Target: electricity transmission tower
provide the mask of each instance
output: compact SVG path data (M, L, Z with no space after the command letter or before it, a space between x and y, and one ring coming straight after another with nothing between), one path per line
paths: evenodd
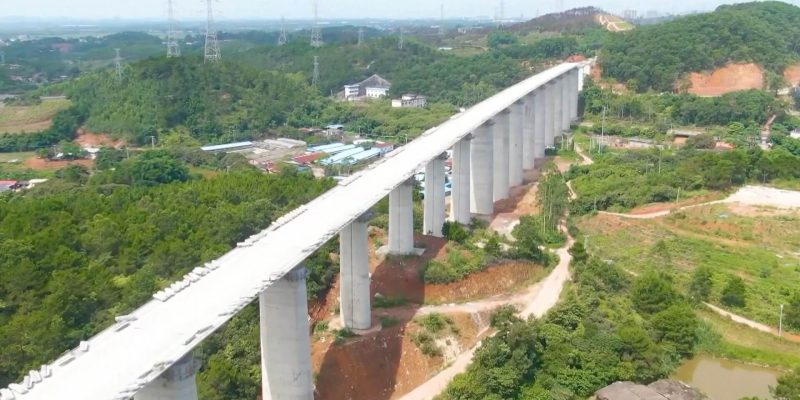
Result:
M314 68L312 78L312 87L316 89L318 88L320 76L319 75L319 63L318 56L314 56Z
M502 27L504 23L505 17L505 2L504 0L500 0L500 3L498 17L498 27Z
M114 59L115 69L118 82L119 81L121 81L123 77L123 71L122 60L120 50L119 48L115 48L115 54L116 54Z
M323 43L321 30L319 24L319 0L313 0L313 15L314 19L311 37L311 46L317 48L321 47Z
M180 57L180 48L177 41L177 35L175 31L175 22L173 4L173 0L168 0L168 27L166 43L167 49L167 58Z
M281 21L281 29L280 34L278 40L278 46L280 46L284 45L288 42L285 24L285 20L282 16Z
M400 31L400 35L398 44L398 48L403 51L405 44L404 30L401 26Z
M219 61L221 57L216 30L214 26L214 20L212 4L212 0L207 0L207 19L204 58L204 63L213 63Z
M364 30L363 28L359 28L358 33L358 46L360 47L363 45L364 41Z

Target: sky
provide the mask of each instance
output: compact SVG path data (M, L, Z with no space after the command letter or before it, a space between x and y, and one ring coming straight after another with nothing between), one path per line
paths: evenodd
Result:
M320 19L362 18L386 18L399 19L422 18L439 18L440 6L444 6L445 15L449 18L495 16L501 0L319 0ZM51 18L64 17L83 19L155 19L164 18L167 0L0 0L0 17L18 16ZM676 13L709 10L720 4L740 1L700 0L685 1L619 0L505 0L505 17L515 17L524 16L529 18L559 10L591 5L613 12L620 12L625 9L636 9L642 13L648 10ZM283 16L289 19L310 19L312 12L311 0L214 0L216 19L278 19ZM173 0L176 15L179 19L194 20L205 18L205 0Z

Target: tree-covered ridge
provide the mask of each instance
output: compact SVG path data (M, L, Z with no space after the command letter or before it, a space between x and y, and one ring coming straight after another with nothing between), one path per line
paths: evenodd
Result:
M688 72L709 70L732 61L755 62L775 74L782 74L787 65L800 59L800 8L783 2L770 1L721 6L714 12L681 18L660 24L642 27L636 30L612 36L604 47L601 61L605 75L628 83L630 87L640 90L654 89L660 91L671 91L682 76Z
M267 226L271 220L312 199L330 187L331 183L304 174L290 173L267 176L253 170L239 170L213 178L149 186L98 185L76 186L67 184L46 186L28 194L0 196L0 350L0 387L16 380L24 372L50 360L111 323L115 315L121 315L142 304L153 293L190 269L227 251L238 241ZM152 157L143 162L145 170L152 163Z

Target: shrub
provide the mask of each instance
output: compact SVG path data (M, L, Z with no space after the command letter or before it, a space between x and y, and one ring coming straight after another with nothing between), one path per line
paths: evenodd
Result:
M442 230L444 237L451 241L453 241L464 244L469 237L469 231L461 224L457 222L446 221L443 226Z
M423 354L430 357L437 357L442 355L442 351L435 342L435 338L429 333L425 331L416 332L410 336L413 343L419 347Z
M746 287L744 281L739 277L735 276L730 278L722 292L721 302L725 305L731 307L737 307L741 308L746 306Z

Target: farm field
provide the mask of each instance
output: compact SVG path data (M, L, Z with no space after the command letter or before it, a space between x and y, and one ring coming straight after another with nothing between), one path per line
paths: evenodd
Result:
M55 114L69 106L70 101L66 99L43 99L40 105L28 106L14 106L8 105L0 106L0 134L13 133L13 134L26 132L28 133L41 131L49 127Z
M692 273L697 267L708 266L713 272L713 286L710 298L710 303L770 326L777 326L779 306L786 303L800 285L800 252L800 212L742 205L734 203L699 207L672 213L665 217L650 219L632 219L604 214L579 218L576 222L580 230L588 235L591 252L606 260L610 260L634 273L656 270L669 272L681 287L688 288ZM747 287L746 307L731 309L721 304L721 293L728 280L734 276L742 277Z

